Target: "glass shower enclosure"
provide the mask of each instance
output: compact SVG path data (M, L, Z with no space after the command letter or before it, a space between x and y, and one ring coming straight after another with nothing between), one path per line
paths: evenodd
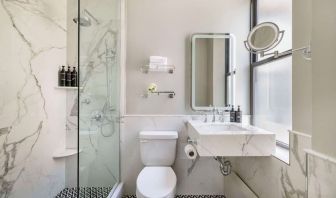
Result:
M112 193L113 188L120 182L119 151L119 131L120 126L119 122L120 114L120 74L121 30L121 4L120 0L79 0L78 35L79 84L78 103L78 147L79 151L78 162L78 185L80 190L85 189L86 193L92 191L99 191L103 193L105 198Z

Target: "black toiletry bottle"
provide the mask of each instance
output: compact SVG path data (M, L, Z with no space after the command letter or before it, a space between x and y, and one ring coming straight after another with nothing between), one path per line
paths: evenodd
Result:
M71 85L71 70L70 66L68 66L68 70L66 72L66 86L70 87Z
M58 73L58 86L62 85L61 84L61 69L62 71L61 66L59 66Z
M238 106L238 108L235 114L236 115L236 119L235 117L237 123L241 123L242 121L242 113L240 109L240 106Z
M77 82L79 81L77 81L78 77L77 79L77 74L76 67L73 67L73 71L71 73L71 86L73 87L77 87L78 86Z
M230 111L230 122L235 122L236 120L236 116L233 104L232 107Z
M65 66L62 66L62 68L60 72L60 82L59 86L65 86L66 84L66 75Z

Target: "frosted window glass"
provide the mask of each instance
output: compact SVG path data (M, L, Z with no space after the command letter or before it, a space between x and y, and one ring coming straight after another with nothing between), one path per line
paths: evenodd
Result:
M285 30L284 38L281 42L274 50L277 50L281 52L284 51L288 50L292 48L292 0L258 0L258 24L264 22L273 22L278 25L280 30ZM259 56L259 60L261 60L265 58L260 58Z
M288 57L283 59L268 63L264 65L254 68L254 105L254 124L259 127L265 129L276 132L277 136L277 140L288 144L288 130L292 129L292 57Z

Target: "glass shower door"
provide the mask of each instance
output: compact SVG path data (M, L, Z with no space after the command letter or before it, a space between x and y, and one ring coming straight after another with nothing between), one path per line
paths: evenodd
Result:
M119 181L119 121L120 113L119 109L120 57L120 4L119 0L104 0L100 1L88 0L80 0L79 37L79 84L80 88L79 93L79 160L78 164L79 172L79 187L88 191L99 190L103 192L105 198L111 190Z

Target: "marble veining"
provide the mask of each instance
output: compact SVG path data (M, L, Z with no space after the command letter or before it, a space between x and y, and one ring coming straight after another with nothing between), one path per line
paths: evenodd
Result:
M308 198L329 198L336 197L336 189L333 187L336 186L336 163L330 160L327 159L329 158L322 157L318 155L308 153Z
M4 56L2 61L5 68L1 69L1 80L0 87L2 91L0 119L0 166L3 167L0 172L0 197L19 197L50 196L62 187L62 175L57 174L62 171L62 166L53 162L51 149L44 151L50 146L55 145L55 141L61 139L65 132L63 128L65 120L54 124L51 130L49 119L62 118L63 110L59 111L47 105L51 103L58 107L65 104L62 99L64 93L53 94L50 88L55 85L58 65L65 64L65 43L66 39L65 14L61 10L66 1L59 1L58 5L48 0L23 0L0 0L0 19L2 28L0 53ZM45 142L55 140L50 144L46 146ZM38 185L41 190L36 190ZM54 185L46 188L49 185Z
M310 148L311 144L309 137L296 134L290 132L290 148L289 152L290 158L290 164L287 164L279 160L274 157L258 158L253 157L249 158L236 158L232 160L233 169L236 170L246 184L248 184L257 195L262 198L266 198L270 197L275 198L294 197L303 198L306 196L305 161L305 154L303 149Z

